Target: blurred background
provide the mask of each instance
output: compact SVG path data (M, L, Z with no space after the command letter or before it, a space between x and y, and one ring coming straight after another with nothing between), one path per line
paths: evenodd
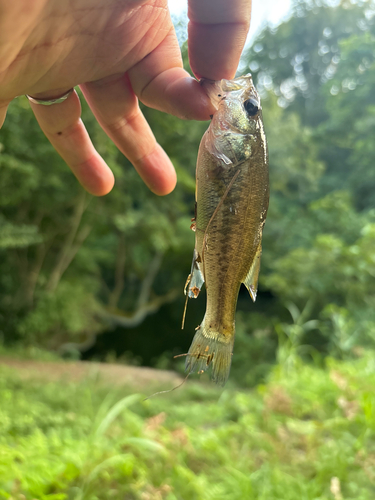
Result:
M261 96L270 157L270 207L264 232L262 264L257 302L253 305L245 288L240 292L236 322L236 337L229 389L220 398L223 415L230 421L258 410L251 406L258 397L271 412L278 412L286 419L294 415L301 422L316 418L314 403L344 419L343 436L353 435L353 450L336 449L335 456L350 455L350 463L361 476L351 480L345 464L340 468L329 453L318 460L338 466L324 476L301 467L302 483L319 476L319 484L314 491L293 490L289 497L270 489L265 495L252 484L239 477L228 491L205 496L203 482L194 492L172 493L173 487L146 495L145 491L113 498L189 498L371 499L375 496L375 399L373 394L375 337L375 6L372 1L297 0L293 2L254 2L254 23L238 74L251 72ZM54 359L102 361L183 371L183 361L172 357L188 350L196 326L202 321L205 308L204 294L189 303L184 331L180 331L184 301L183 288L190 269L195 235L189 228L194 211L195 167L198 145L208 123L186 122L144 107L143 111L158 140L175 164L179 182L174 193L160 199L148 191L133 169L97 125L83 100L83 118L95 145L114 172L117 181L113 191L103 199L87 195L42 134L23 96L12 102L0 138L0 339L3 356L31 356L30 352L53 353ZM302 398L301 409L293 414L293 396L276 388L295 380L302 391L316 380L316 395ZM186 16L177 2L172 10L187 69ZM138 410L139 418L155 418L164 407L159 401L153 410ZM210 387L194 391L193 400L221 395ZM293 447L291 436L274 428L274 439ZM41 495L36 498L60 499L77 497ZM261 470L267 460L260 458L253 470ZM274 484L284 484L275 472ZM86 491L80 498L97 498ZM357 417L363 427L352 428ZM359 444L359 435L370 440ZM247 396L238 401L239 390ZM155 426L164 426L165 416ZM251 467L245 464L242 475Z
M251 386L274 363L278 338L298 326L295 343L305 345L304 354L347 356L375 344L375 253L374 94L374 13L369 2L343 2L334 8L322 2L297 2L289 18L277 28L267 28L254 39L242 58L240 73L251 72L261 94L270 154L271 203L265 231L259 296L254 305L243 288L238 307L236 352L231 377ZM185 331L180 329L184 301L183 288L190 269L195 235L189 228L194 209L195 167L198 145L208 123L186 122L150 109L143 110L157 137L177 168L178 186L173 194L161 199L150 193L124 158L102 132L83 102L83 117L96 146L115 173L117 183L111 195L98 199L86 194L43 136L24 97L13 102L1 133L0 218L0 340L6 345L39 346L77 359L123 359L147 366L174 367L173 355L187 352L195 327L202 321L205 307L204 296L189 303ZM175 18L188 68L185 43L186 19Z

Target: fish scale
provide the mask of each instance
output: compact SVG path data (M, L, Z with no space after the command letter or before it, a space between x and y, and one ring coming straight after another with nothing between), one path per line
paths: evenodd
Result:
M261 240L268 207L269 190L268 177L268 157L259 96L252 82L251 74L229 81L224 79L219 82L203 81L203 86L217 109L207 130L202 139L198 154L196 176L196 237L194 255L187 293L188 297L197 298L204 281L206 288L206 313L201 325L197 329L186 360L186 367L189 372L201 372L212 366L212 379L223 386L229 376L235 335L235 311L241 282L245 284L255 301L261 254Z

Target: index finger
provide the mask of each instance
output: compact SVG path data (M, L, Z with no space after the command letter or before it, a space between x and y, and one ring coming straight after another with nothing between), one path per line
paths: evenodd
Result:
M208 78L213 80L230 79L234 77L250 26L251 8L251 0L189 0L188 15L189 19L188 34L189 59L192 70L197 78Z

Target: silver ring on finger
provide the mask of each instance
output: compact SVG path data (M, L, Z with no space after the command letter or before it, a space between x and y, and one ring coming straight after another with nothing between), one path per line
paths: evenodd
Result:
M43 105L48 106L56 104L59 104L65 101L71 95L74 90L74 88L70 88L66 93L59 97L52 99L43 99L35 98L31 96L26 94L27 99L31 102L35 104Z

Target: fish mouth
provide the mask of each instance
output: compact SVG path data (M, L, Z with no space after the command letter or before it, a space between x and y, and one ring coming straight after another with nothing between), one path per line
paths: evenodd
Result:
M226 95L222 88L222 84L223 80L216 81L202 78L199 82L202 87L210 100L212 104L215 108L217 110L221 100L225 99Z
M240 92L249 94L249 97L258 101L258 107L260 107L259 97L253 83L251 73L231 80L222 79L217 81L203 78L198 82L203 88L216 110L217 110L221 101L226 98L227 92Z

